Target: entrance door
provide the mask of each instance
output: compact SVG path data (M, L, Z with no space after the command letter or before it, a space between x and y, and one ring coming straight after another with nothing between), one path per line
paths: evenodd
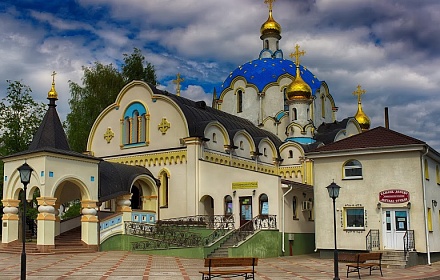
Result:
M384 249L388 249L403 250L404 248L403 238L407 229L409 228L408 210L404 209L385 209L383 212L383 221L384 243Z
M240 227L244 225L247 222L251 220L252 220L252 197L248 196L250 197L241 197L239 198L240 210Z

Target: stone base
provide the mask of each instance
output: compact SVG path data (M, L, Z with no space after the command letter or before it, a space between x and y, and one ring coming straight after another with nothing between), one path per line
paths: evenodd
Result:
M17 246L17 245L22 244L19 240L14 240L14 241L7 243L0 243L0 248L5 248Z
M98 252L99 250L99 246L97 245L88 245L84 243L84 246L88 248L89 249L94 250L92 251Z
M51 253L53 248L55 248L55 245L37 245L37 248L40 253Z

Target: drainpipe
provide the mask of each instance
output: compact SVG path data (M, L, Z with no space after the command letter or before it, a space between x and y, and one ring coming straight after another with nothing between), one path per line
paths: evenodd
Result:
M291 185L289 185L289 190L285 193L283 195L282 204L283 202L282 213L283 218L282 229L282 250L284 256L285 250L285 197L291 190L292 192L293 186Z
M426 245L427 257L428 265L431 265L430 246L429 241L429 234L428 225L427 212L426 193L425 174L424 175L425 170L424 157L426 156L429 151L429 147L426 147L426 152L422 155L421 159L422 169L422 178L423 198L423 205L424 213L425 227Z

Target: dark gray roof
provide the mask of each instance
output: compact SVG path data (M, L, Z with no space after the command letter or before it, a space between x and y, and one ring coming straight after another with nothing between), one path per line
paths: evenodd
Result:
M140 166L133 166L122 164L104 161L99 162L99 188L98 193L99 201L101 202L118 197L118 196L130 193L132 184L134 183L135 178L141 175L145 175L151 177L159 186L159 183L148 169Z
M210 107L203 101L198 101L196 102L156 88L150 85L154 93L164 95L172 99L180 108L183 112L187 120L189 133L191 137L204 137L204 131L207 125L212 121L216 121L222 124L229 133L231 144L236 131L243 130L249 133L254 140L257 146L261 140L266 137L270 139L274 143L278 150L279 146L283 143L276 135L266 130L261 129L256 126L250 121Z
M343 129L345 129L349 120L352 118L351 117L347 118L346 118L339 122L337 121L332 122L334 123L322 123L318 128L315 133L314 139L318 142L321 142L325 144L333 143L337 134Z
M33 138L33 139L28 149L30 151L48 147L54 148L60 150L70 151L71 150L68 143L67 138L60 120L56 108L55 101L51 99L48 109L40 126Z

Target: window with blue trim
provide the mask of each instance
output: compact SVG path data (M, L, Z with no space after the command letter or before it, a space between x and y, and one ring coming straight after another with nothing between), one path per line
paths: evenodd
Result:
M138 102L130 104L125 111L124 116L122 122L122 145L142 144L148 142L148 116L147 111L143 105Z

